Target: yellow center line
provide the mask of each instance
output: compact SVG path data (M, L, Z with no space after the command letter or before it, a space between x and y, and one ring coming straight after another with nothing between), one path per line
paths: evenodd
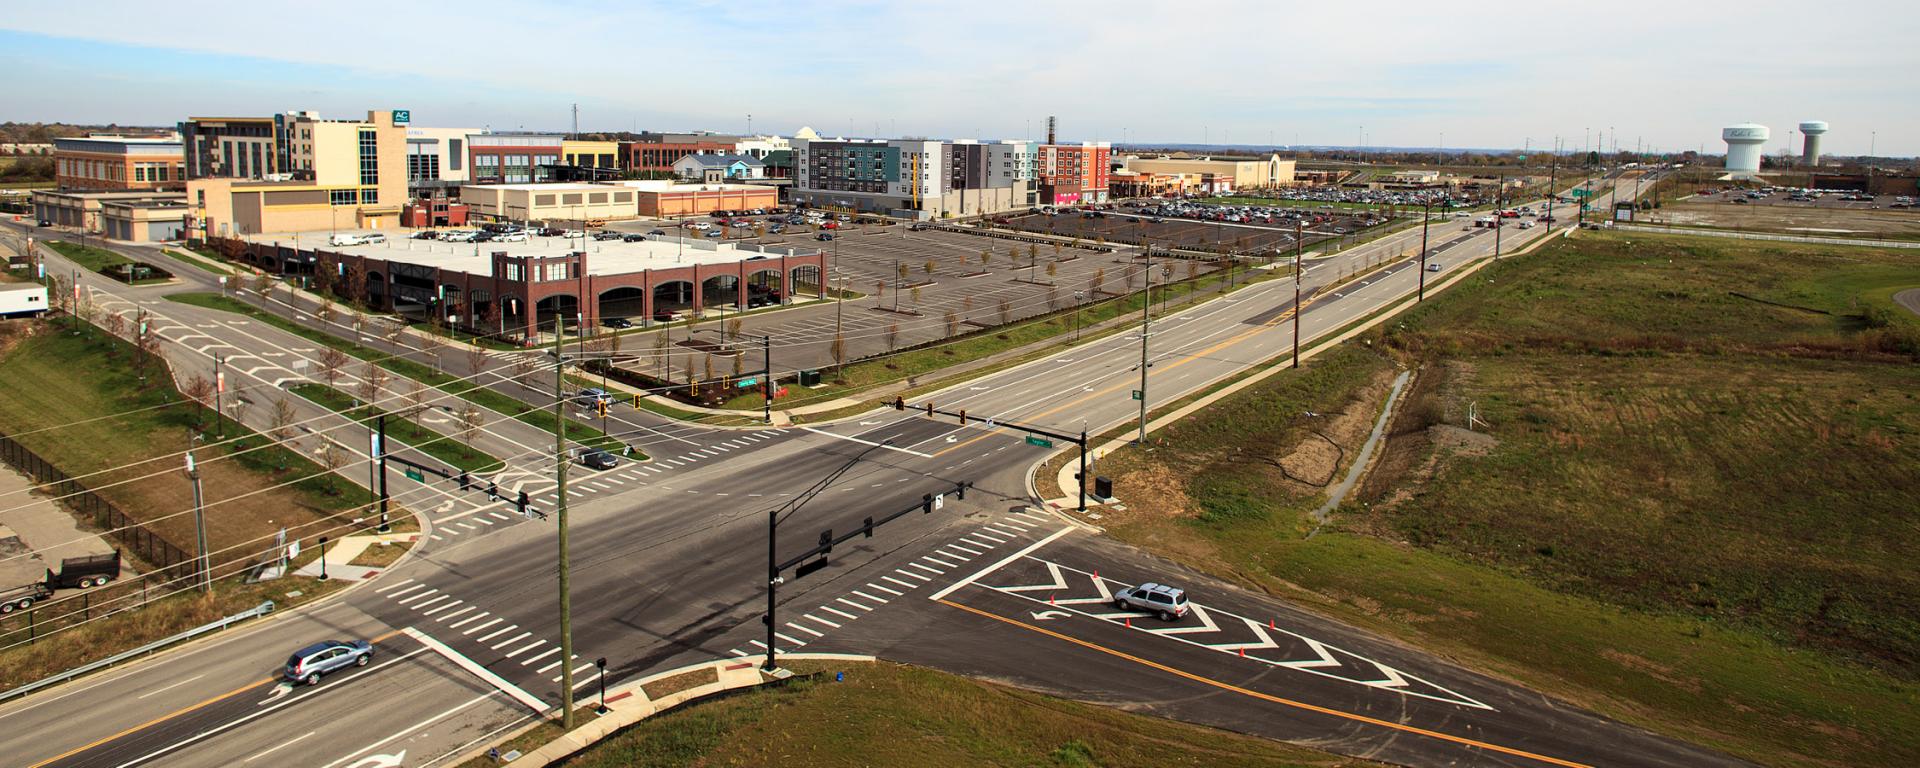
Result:
M1244 688L1178 669L1093 643L941 598L940 603L991 619L1029 630L1217 688L1282 705L1363 723L1530 759L1568 768L1592 768L1591 766L1490 743L1292 700Z
M230 691L210 698L94 741L29 766L27 768L39 768L115 740L119 739L181 716L190 713L264 685L274 682L275 678L267 678L252 682ZM393 630L372 639L370 643L378 643L400 634L400 630Z

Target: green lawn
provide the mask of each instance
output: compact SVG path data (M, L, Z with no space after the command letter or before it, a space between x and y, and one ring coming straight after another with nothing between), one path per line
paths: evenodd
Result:
M213 261L201 256L193 254L185 250L175 249L167 249L164 253L183 262L200 268L216 275L226 276L233 274L231 270L217 261Z
M1115 766L1352 767L1378 765L1283 743L1048 696L937 672L885 663L828 665L800 661L796 669L820 669L824 674L692 705L646 719L566 761L577 768L802 765L821 768L888 768L1022 766ZM843 683L833 679L838 670L847 673Z
M1772 765L1904 765L1920 763L1920 616L1911 607L1920 587L1912 514L1920 494L1920 321L1884 312L1898 287L1920 285L1920 253L1614 233L1587 233L1489 268L1369 336L1372 345L1341 348L1236 394L1157 435L1151 455L1126 448L1105 461L1129 507L1105 518L1115 536L1452 656L1614 717ZM1326 433L1351 457L1398 365L1422 371L1368 480L1317 536L1307 513L1325 498L1317 484L1346 462L1309 429ZM1477 438L1460 432L1469 403L1484 423Z
M93 246L87 246L56 240L50 240L42 243L90 271L98 272L115 265L132 263L131 259L114 252Z
M322 331L304 326L267 312L236 298L208 293L181 293L165 296L170 301L243 314L314 342L338 349L355 358L370 360L392 372L462 398L487 409L506 414L516 419L549 432L554 431L554 422L550 410L537 407L458 377L447 375L419 362L392 356L386 352L342 339ZM618 450L625 446L621 441L574 419L568 428L568 438L583 445ZM636 449L633 456L645 457Z
M504 461L462 443L459 437L443 435L405 418L387 419L386 430L389 437L435 458L458 470L474 473L494 472L504 467ZM356 397L319 383L303 382L288 388L294 393L371 427L382 409L363 407Z

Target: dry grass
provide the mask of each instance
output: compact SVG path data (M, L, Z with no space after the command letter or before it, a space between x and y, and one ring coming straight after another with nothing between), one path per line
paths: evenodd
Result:
M678 692L700 686L718 682L718 671L710 666L651 682L643 686L643 690L649 698L657 700Z

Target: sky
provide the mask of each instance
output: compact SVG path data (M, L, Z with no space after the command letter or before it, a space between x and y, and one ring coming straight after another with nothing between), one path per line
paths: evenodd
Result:
M581 130L715 130L790 133L807 125L826 135L1041 138L1047 116L1058 116L1061 139L1137 143L1290 144L1499 148L1601 148L1724 151L1719 128L1751 120L1772 128L1769 154L1784 150L1801 120L1827 120L1827 153L1920 156L1920 8L1883 0L1569 3L1223 0L1197 2L757 0L465 0L455 3L328 2L169 3L94 0L84 3L11 3L0 19L0 66L8 75L0 120L170 125L190 115L262 115L296 109L349 118L371 109L411 108L415 125L566 131L578 103Z

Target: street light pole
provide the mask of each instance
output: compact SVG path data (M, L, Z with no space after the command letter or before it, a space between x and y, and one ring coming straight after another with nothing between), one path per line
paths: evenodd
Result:
M1495 260L1500 259L1502 230L1506 219L1504 215L1504 174L1499 179L1499 187L1496 193L1496 215L1495 220L1496 244L1494 255Z
M763 335L763 388L764 396L763 417L767 424L772 424L771 411L774 396L773 383L773 373L771 367L771 354L770 335Z
M380 522L377 532L386 533L390 531L389 512L389 497L387 483L387 453L385 449L386 442L385 413L381 413L376 420L377 435L375 443L378 455L378 483Z
M1302 227L1300 220L1296 219L1296 229L1294 243L1295 278L1294 285L1293 324L1293 343L1291 367L1297 369L1299 365L1299 348L1301 316L1303 309L1300 303L1301 295L1302 265L1301 245Z
M1147 399L1150 314L1150 302L1146 300L1150 295L1152 270L1150 249L1145 251L1146 269L1146 280L1149 293L1143 294L1141 337L1141 354L1140 371L1138 444L1144 445L1148 412Z

